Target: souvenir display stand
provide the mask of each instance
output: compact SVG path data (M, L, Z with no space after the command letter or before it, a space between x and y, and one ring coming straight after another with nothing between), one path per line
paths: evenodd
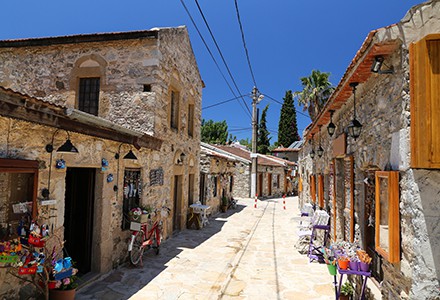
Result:
M346 269L348 270L340 269L338 265L337 269L339 274L340 274L340 278L339 283L336 294L336 300L338 300L340 295L341 288L344 274L345 275L354 275L361 276L362 281L362 285L360 297L359 299L364 300L365 298L365 290L367 279L371 276L371 272L369 270L368 272L352 270ZM335 289L336 287L336 280L335 283Z

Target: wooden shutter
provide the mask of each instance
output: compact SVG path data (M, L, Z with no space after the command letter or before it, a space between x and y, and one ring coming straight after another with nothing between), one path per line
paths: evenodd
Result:
M318 200L319 206L322 210L324 207L324 176L322 175L318 175Z
M414 168L431 168L440 169L440 163L440 78L440 34L428 35L428 36L416 43L411 44L410 49L410 84L411 106L411 166Z
M299 176L299 178L298 191L301 192L303 191L303 187L302 176Z
M310 175L310 191L312 203L316 204L316 180L315 175Z

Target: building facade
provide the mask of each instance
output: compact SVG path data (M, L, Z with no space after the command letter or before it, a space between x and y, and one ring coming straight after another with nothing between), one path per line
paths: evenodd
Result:
M305 141L300 157L301 192L299 202L314 202L317 206L328 210L331 215L331 234L333 241L357 242L372 258L371 272L374 284L367 288L368 299L375 299L374 290L378 290L382 299L440 299L440 233L439 229L440 211L438 204L440 191L440 143L438 108L439 104L440 28L440 1L429 1L412 8L399 23L372 31L361 46L335 90L323 109L305 133ZM332 137L327 130L331 122L337 127ZM359 279L354 276L358 295L361 287ZM319 157L316 152L320 145L325 151ZM356 135L356 129L361 129L360 135Z
M40 223L48 224L55 234L67 240L73 259L84 264L82 272L106 272L126 260L129 225L126 217L133 206L167 207L171 209L170 216L164 219L164 237L185 228L189 200L198 197L200 144L201 99L203 85L185 26L134 32L93 34L59 37L0 41L0 85L2 89L1 131L8 133L0 138L0 154L3 161L0 172L10 189L10 170L28 160L39 162L31 199L35 206L33 212ZM77 149L78 154L60 154L58 148L67 137ZM87 197L88 210L72 206L75 201ZM77 231L78 220L83 220L88 225ZM79 247L86 232L89 240L83 248ZM9 224L10 217L2 215L1 224ZM53 151L48 152L46 144L52 144ZM19 201L10 197L1 201Z

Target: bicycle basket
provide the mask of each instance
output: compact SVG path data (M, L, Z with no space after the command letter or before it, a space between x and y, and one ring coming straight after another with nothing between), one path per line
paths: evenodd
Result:
M141 223L137 222L130 222L130 230L135 231L140 231L141 229Z

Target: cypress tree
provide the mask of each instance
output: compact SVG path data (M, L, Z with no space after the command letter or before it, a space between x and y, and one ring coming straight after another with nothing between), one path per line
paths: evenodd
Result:
M281 109L279 122L278 133L278 145L281 146L286 147L290 146L293 142L301 140L298 133L296 111L294 104L293 95L291 90L287 90L285 94L284 101Z
M258 127L257 150L257 152L261 154L265 154L269 153L270 142L269 131L267 130L266 119L267 111L270 105L266 105L262 112L260 123Z

